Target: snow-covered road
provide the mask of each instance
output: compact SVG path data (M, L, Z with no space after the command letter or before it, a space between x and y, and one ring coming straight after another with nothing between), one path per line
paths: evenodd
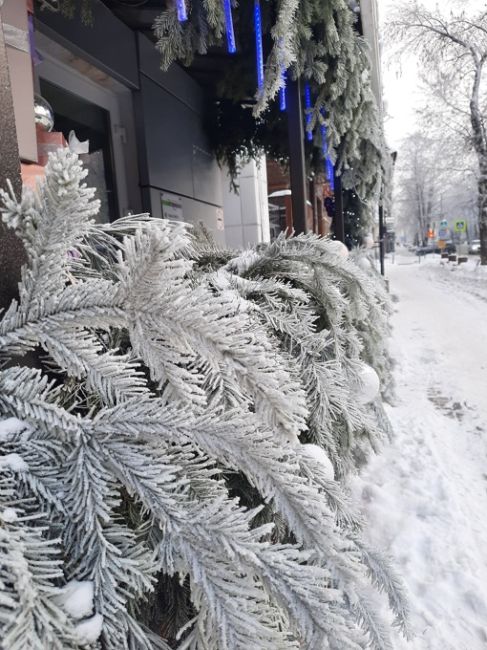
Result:
M441 269L436 259L420 265L411 258L399 258L387 270L392 294L397 297L392 349L396 362L397 404L387 409L395 431L395 438L371 464L353 486L370 523L369 534L371 542L394 553L409 592L413 638L409 643L396 634L393 647L398 650L478 650L487 648L487 303L478 292L464 291L460 273L451 283L448 268ZM472 288L467 276L464 288Z

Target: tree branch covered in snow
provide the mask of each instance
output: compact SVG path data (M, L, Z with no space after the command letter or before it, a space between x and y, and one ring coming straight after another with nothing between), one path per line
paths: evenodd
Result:
M275 648L378 648L376 613L356 599L370 583L369 568L359 545L360 523L341 484L333 478L353 469L384 434L378 415L380 401L359 400L366 392L362 362L373 363L386 388L388 373L384 336L387 332L387 297L378 279L369 277L352 261L338 258L330 243L310 236L279 241L266 249L242 254L208 273L185 226L143 216L127 218L106 226L92 222L99 205L84 184L85 173L75 154L63 150L52 156L37 195L26 189L20 203L3 193L3 219L23 238L30 260L23 270L19 302L13 302L0 321L0 357L7 362L15 355L18 365L3 364L0 374L0 606L0 645L8 650L31 647L139 650L170 647L219 650ZM181 631L170 638L144 612L161 606L157 584L172 575L179 600L188 603L178 618ZM393 579L379 581L393 603L402 602L401 590ZM22 355L35 349L40 368L22 365ZM328 463L302 443L318 443ZM396 611L402 622L405 607Z
M463 112L469 135L468 149L476 156L478 168L477 195L478 219L481 244L481 263L487 265L487 134L484 115L487 104L487 90L484 71L487 60L487 15L484 9L460 8L448 11L437 6L430 10L419 1L400 3L390 26L392 37L402 39L403 49L414 50L428 71L433 71L432 84L436 98L443 102L452 120L456 120ZM445 79L449 80L450 92L443 92Z

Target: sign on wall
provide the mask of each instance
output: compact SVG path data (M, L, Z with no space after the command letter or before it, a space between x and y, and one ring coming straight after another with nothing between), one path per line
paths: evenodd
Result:
M174 221L183 221L183 216L182 199L180 196L172 194L165 192L161 192L161 200L162 214L163 218Z
M224 213L222 208L217 208L216 211L216 226L217 230L222 231L224 230Z

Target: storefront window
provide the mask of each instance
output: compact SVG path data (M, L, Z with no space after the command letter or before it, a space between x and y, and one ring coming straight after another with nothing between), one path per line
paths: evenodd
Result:
M102 202L98 221L107 222L112 221L119 216L113 159L110 122L110 115L108 111L96 105L41 78L40 83L41 94L52 106L55 118L54 130L62 132L67 141L72 130L80 141L89 141L89 153L79 155L88 171L88 176L86 180L88 186L96 188L96 196Z

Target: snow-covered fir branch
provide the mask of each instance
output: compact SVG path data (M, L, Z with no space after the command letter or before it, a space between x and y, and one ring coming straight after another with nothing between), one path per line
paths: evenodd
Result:
M30 258L23 271L18 300L3 313L0 323L0 494L0 647L4 650L83 647L126 650L173 647L210 650L386 647L387 630L366 598L372 588L385 590L401 625L407 612L400 583L377 552L366 550L360 539L361 523L340 480L357 466L384 435L374 377L387 384L387 297L379 281L339 255L331 242L310 236L279 240L272 246L235 256L199 249L183 226L141 216L98 227L92 220L99 206L83 182L86 173L74 153L64 150L50 156L45 182L35 195L26 189L21 202L2 192L4 221L23 239ZM371 383L363 362L375 365ZM159 587L171 584L172 594Z

